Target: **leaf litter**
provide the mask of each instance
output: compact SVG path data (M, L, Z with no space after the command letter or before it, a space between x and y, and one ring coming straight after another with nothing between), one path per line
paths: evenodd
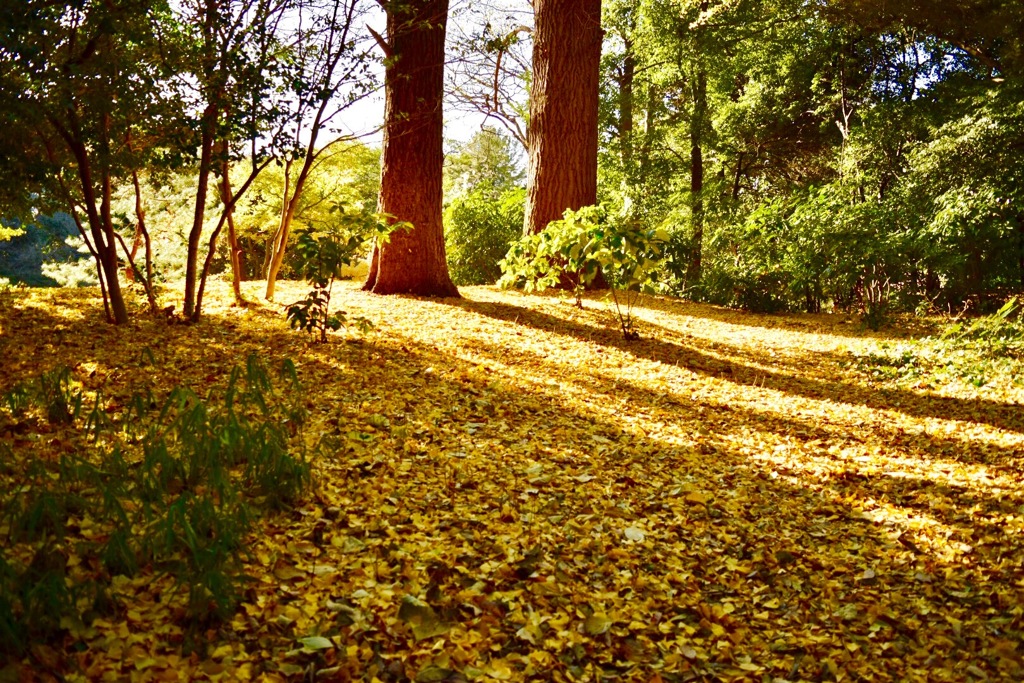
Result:
M18 291L2 302L0 389L66 364L84 389L101 394L113 421L142 386L164 394L177 384L207 392L250 352L295 361L316 435L332 447L314 463L315 489L296 509L258 518L243 560L251 580L233 617L209 626L201 652L183 652L181 613L165 577L145 567L134 578L112 577L122 609L116 616L63 626L63 641L36 645L28 659L2 670L28 680L417 680L683 681L1020 680L1024 675L1024 562L1023 391L1013 383L917 389L867 377L849 361L886 343L839 316L761 316L647 296L637 309L642 339L623 342L604 301L593 297L579 310L558 298L465 287L462 301L372 296L347 285L337 298L346 311L376 324L366 336L340 334L321 346L289 331L277 305L230 308L230 291L217 286L206 320L193 327L140 318L122 330L99 324L92 291ZM2 470L3 487L16 487L25 461L89 448L75 428L38 424L34 433L0 432L16 463ZM281 300L298 297L302 285L284 283Z

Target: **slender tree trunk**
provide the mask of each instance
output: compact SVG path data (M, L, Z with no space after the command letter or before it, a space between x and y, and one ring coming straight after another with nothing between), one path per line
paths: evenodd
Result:
M620 156L623 170L631 185L634 178L633 159L634 101L634 86L636 66L636 61L632 39L627 36L624 40L625 48L621 76L619 80L619 116Z
M733 186L731 195L734 202L739 199L743 169L744 152L740 151L737 156L735 174L734 172Z
M217 112L215 104L209 104L203 112L202 123L200 161L195 200L193 223L188 236L185 286L183 315L186 320L191 320L195 312L198 271L198 255L205 214L209 177L211 171Z
M274 250L268 268L266 297L267 301L273 299L276 280L282 264L286 249L289 235L303 190L316 157L313 147L316 137L314 133L301 168L289 195L287 175L285 184L284 205L280 224L274 240Z
M113 225L109 219L109 201L105 211L96 209L97 198L92 176L92 167L84 143L78 141L69 144L76 161L83 192L84 206L97 258L99 269L102 274L114 324L126 324L129 318L120 285ZM103 187L109 187L109 174L101 173Z
M281 198L282 205L278 227L268 242L267 251L264 258L263 273L267 281L267 289L265 295L266 300L272 300L274 293L274 287L276 280L276 275L271 279L272 264L277 254L281 252L279 245L283 239L287 239L285 232L287 228L286 217L291 201L291 170L293 161L289 156L284 163L284 179Z
M690 128L691 146L691 196L692 206L691 210L692 234L690 261L687 273L687 285L693 286L699 283L702 275L702 264L705 211L702 195L704 184L703 135L707 125L707 74L703 65L698 65L694 81L693 94L694 99L692 120Z
M242 294L240 286L241 280L240 252L233 218L234 206L234 198L229 174L230 170L230 163L228 159L226 143L221 153L221 181L219 186L223 205L225 209L228 228L228 238L229 258L232 275L232 284L236 305L243 307L249 305Z
M528 133L528 190L524 226L526 234L540 233L551 221L560 219L566 210L595 204L597 200L597 173L599 77L602 37L600 0L534 0L535 22L533 56L533 79L530 101L530 121Z
M153 286L153 271L151 241L145 221L145 212L142 200L141 186L137 171L133 169L132 178L135 195L135 208L137 221L136 236L131 250L128 256L130 270L134 273L137 269L135 265L135 258L141 242L145 248L145 274L143 278L143 283L151 313L155 315L158 311L158 304Z
M389 57L385 77L385 124L378 210L396 220L412 223L412 230L395 230L386 244L379 244L374 248L373 262L364 289L379 294L405 293L432 296L456 297L459 293L450 278L446 261L442 217L443 111L442 113L445 33L449 0L408 0L386 3Z

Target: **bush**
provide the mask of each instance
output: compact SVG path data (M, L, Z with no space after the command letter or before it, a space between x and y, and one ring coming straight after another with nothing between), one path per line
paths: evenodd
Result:
M1024 358L1024 320L1021 316L1021 302L1016 298L1010 298L997 313L968 320L955 320L947 324L939 335L899 343L895 346L883 345L879 352L858 357L855 362L858 368L873 378L932 385L961 380L978 388L995 381L1006 381L1019 385L1024 379L1021 363Z
M523 229L526 192L523 188L508 189L495 199L495 192L487 186L478 186L468 194L455 200L445 208L444 219L447 259L451 276L456 285L494 284L501 276L500 262L513 242L521 236Z
M626 340L638 338L632 315L632 308L640 290L652 288L660 268L669 236L661 231L640 228L625 219L612 220L601 206L588 206L575 211L567 210L562 221L553 221L540 233L525 236L512 245L501 265L504 274L499 282L503 287L522 286L529 291L570 284L573 288L577 306L582 306L582 291L602 274L610 288L620 327Z

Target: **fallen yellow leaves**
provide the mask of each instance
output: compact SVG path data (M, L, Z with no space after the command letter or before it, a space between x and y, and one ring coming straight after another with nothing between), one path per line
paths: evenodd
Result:
M644 339L624 343L600 300L587 301L582 311L553 298L468 288L460 302L370 296L346 286L335 297L349 314L374 320L376 331L314 347L290 332L274 308L231 309L227 292L218 290L205 322L190 328L142 319L122 331L99 325L91 304L61 292L19 292L5 313L3 387L63 363L73 367L76 379L109 401L109 416L119 420L131 394L147 387L159 395L178 383L207 391L251 350L295 361L315 428L331 454L316 462L316 490L299 509L261 519L247 546L246 572L254 577L234 618L209 628L201 653L183 654L182 605L160 599L162 577L150 568L114 582L120 608L112 615L66 626L65 639L16 667L27 672L41 657L69 680L304 680L451 681L902 680L911 681L1018 680L1024 677L1024 560L1023 391L1008 384L984 394L871 385L849 368L848 357L880 343L827 316L765 317L658 299L644 299L637 311ZM5 425L0 437L20 458L53 458L55 449L87 449L84 438L38 423L36 439ZM60 327L65 342L56 347L37 331ZM285 284L281 300L292 300L301 287ZM95 532L85 518L77 526L84 539ZM1 474L5 486L17 483L17 469ZM148 349L155 363L136 363L141 349Z

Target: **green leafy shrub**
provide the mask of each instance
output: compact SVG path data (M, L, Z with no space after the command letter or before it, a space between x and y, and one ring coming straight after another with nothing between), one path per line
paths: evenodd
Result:
M490 186L478 186L465 195L455 199L446 208L444 214L444 226L447 260L451 276L455 285L478 285L495 283L501 276L500 262L512 244L522 235L526 194L523 188L507 189L495 198L496 193Z
M335 280L342 277L342 268L352 265L362 257L368 239L374 238L384 243L394 229L410 229L410 224L403 222L389 223L386 216L359 211L346 214L344 207L338 206L337 211L350 217L344 221L346 231L320 232L306 229L298 232L295 250L300 275L313 287L306 297L288 306L286 316L292 328L309 332L321 343L326 343L328 331L336 331L349 322L344 311L330 312L331 293ZM351 321L363 332L373 326L366 318L355 318Z
M941 384L951 381L963 381L979 388L998 379L1018 384L1024 380L1024 323L1020 301L1015 296L1005 303L996 313L967 320L955 320L947 324L939 335L882 346L879 352L858 357L855 361L857 367L873 378L901 382L923 383L928 385Z
M639 291L651 288L661 268L661 260L668 241L667 234L651 229L638 228L626 220L612 220L600 206L588 206L575 211L567 210L562 220L552 222L540 233L523 237L512 245L501 265L504 274L498 283L505 287L522 286L528 291L540 290L567 283L573 290L577 305L582 305L582 294L586 286L602 274L610 288L619 324L626 339L638 338L632 311Z

